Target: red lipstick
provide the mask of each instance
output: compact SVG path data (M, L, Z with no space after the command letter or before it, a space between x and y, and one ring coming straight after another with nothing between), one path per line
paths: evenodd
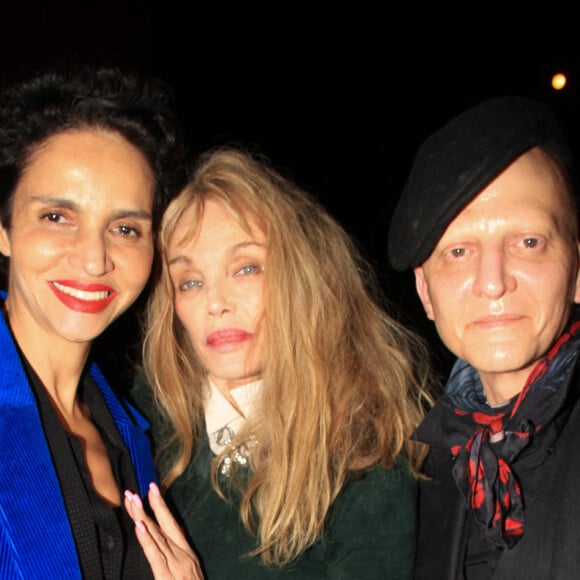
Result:
M95 283L88 283L75 280L54 280L49 282L49 286L61 303L62 303L73 311L92 314L101 312L107 307L116 296L117 292L109 286Z
M213 332L207 337L206 342L208 346L215 349L224 351L233 350L241 343L251 340L253 335L246 331L239 329L225 329Z

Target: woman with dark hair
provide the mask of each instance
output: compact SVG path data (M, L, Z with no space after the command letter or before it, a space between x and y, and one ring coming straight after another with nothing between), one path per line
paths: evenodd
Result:
M115 394L91 357L92 342L135 302L149 280L154 258L154 233L159 217L179 181L181 148L170 107L170 93L162 83L107 68L44 72L10 87L0 95L0 251L7 264L7 289L1 293L0 338L0 438L2 449L0 465L0 578L60 578L109 579L153 577L152 571L135 536L133 523L122 507L123 490L130 488L146 493L156 476L142 416Z

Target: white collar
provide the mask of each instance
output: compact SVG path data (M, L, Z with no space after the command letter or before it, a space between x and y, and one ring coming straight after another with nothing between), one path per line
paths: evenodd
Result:
M211 380L209 381L210 392L205 405L205 421L211 449L216 455L221 452L252 413L262 386L262 380L246 384L231 390L230 394L243 413L242 416Z

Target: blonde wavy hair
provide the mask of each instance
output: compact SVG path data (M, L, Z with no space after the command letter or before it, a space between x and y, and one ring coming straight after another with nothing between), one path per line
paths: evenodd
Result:
M170 205L164 216L159 241L163 257L182 213L193 205L195 209L190 235L197 233L207 199L222 201L246 229L250 218L266 233L265 301L262 327L265 338L262 397L256 416L236 438L234 446L254 438L258 443L251 456L251 474L242 487L241 516L247 529L258 537L256 553L264 563L284 566L321 537L326 516L346 480L379 463L390 469L402 453L417 476L426 449L409 438L428 403L429 357L425 342L390 316L376 293L373 274L347 233L313 198L275 171L267 161L235 148L222 148L208 152L201 158L188 185ZM172 434L165 444L177 450L161 477L165 489L186 469L196 449L204 424L204 402L206 395L206 374L173 307L174 292L165 258L163 272L148 305L143 353L144 368L160 411L172 425ZM217 470L222 456L215 459L211 479L220 494Z

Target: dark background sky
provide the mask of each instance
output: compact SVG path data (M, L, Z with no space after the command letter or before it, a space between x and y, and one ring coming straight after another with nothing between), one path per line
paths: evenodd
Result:
M121 64L161 76L176 89L177 105L193 152L233 141L261 149L279 169L317 197L359 242L375 268L396 312L435 341L431 325L425 321L416 299L411 274L398 275L390 269L386 256L386 238L390 213L403 185L415 151L422 139L448 118L474 102L497 94L516 93L542 98L552 105L568 128L573 147L580 138L578 100L580 96L579 43L575 15L561 2L370 3L365 1L338 3L271 2L267 3L185 1L181 7L175 0L87 1L15 0L3 3L0 13L0 77L8 79L24 70L55 61ZM550 76L560 68L569 75L567 90L556 93L550 86Z

